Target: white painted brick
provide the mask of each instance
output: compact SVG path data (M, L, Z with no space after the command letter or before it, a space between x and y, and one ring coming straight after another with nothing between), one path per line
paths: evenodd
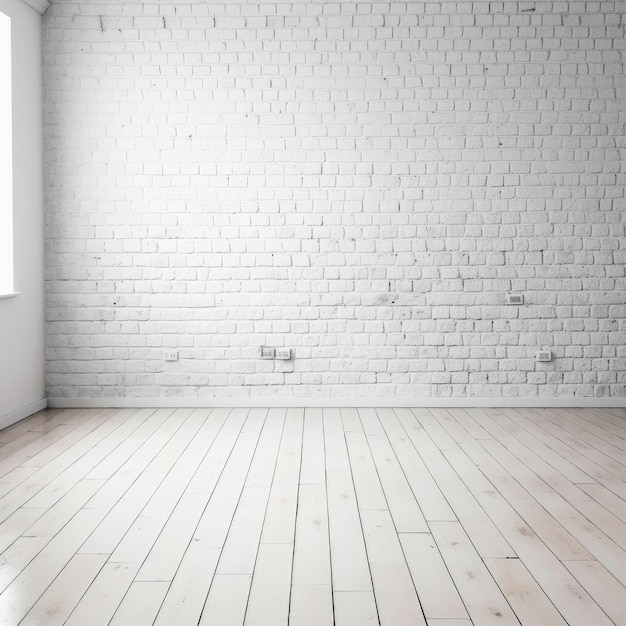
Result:
M48 395L52 397L249 396L275 397L366 396L618 396L626 394L626 251L626 203L622 161L626 93L623 87L624 3L565 0L549 2L428 1L224 3L57 0L44 17ZM257 359L259 345L294 347L296 360L278 364ZM557 355L549 364L535 364L534 352L545 345ZM179 362L162 363L163 346L180 351ZM508 292L524 293L524 306L506 306Z

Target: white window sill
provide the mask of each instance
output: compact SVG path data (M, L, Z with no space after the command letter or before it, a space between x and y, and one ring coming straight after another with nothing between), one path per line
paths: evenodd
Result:
M20 292L13 292L9 293L0 293L0 299L5 299L12 298L16 297L20 295Z

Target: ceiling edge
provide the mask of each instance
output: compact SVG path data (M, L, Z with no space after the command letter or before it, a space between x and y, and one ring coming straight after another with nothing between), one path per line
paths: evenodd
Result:
M51 3L47 0L21 0L43 15L49 7Z

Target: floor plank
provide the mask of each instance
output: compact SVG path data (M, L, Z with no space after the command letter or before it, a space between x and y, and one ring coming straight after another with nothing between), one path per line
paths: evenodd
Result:
M41 454L56 456L71 445L71 441L78 441L84 434L89 432L105 421L108 414L98 410L90 411L70 412L68 420L64 421L27 445L6 456L2 454L2 450L0 447L0 477L18 466L28 466L41 467Z
M205 509L194 533L194 539L215 547L223 548L235 512L240 498L263 424L263 418L249 413L230 455L226 458L226 464L217 477L217 482L211 492ZM199 487L192 482L189 487L192 492L196 492ZM221 463L225 458L218 456L217 462ZM208 485L214 484L213 477Z
M388 504L371 453L366 436L363 432L347 432L346 440L356 493L360 510L388 510Z
M210 423L215 423L219 431L214 437L209 437L207 444L207 451L195 474L186 489L187 493L196 493L211 494L215 488L220 478L238 440L249 411L244 409L228 410L220 411L219 409L211 415Z
M89 468L91 461L90 448L98 444L120 425L122 418L115 417L105 424L107 414L101 414L97 420L88 421L89 428L79 426L66 437L42 451L36 460L30 458L27 466L40 468L21 484L19 489L14 489L0 499L0 520L5 519L21 506L50 507L85 475L85 458ZM62 440L64 445L56 447ZM49 459L48 464L42 459ZM94 453L97 458L98 452Z
M367 435L368 442L386 499L394 521L395 526L398 532L427 532L428 527L410 486L386 435Z
M47 432L57 427L63 420L63 416L69 416L72 411L65 409L46 409L32 415L28 419L24 419L0 431L0 443L5 444L9 443L20 437L27 432L42 433Z
M124 447L121 456L117 454L123 446L121 446L94 468L85 478L90 479L103 479L107 481L87 505L91 508L112 508L128 491L137 479L144 473L147 466L180 427L182 422L172 409L157 411L147 422L147 431L136 432L137 438L131 435L129 439L132 443L129 448ZM114 458L108 463L110 456Z
M40 471L40 468L32 467L19 466L6 473L0 480L0 498L1 498L20 485L23 485L27 479L38 471Z
M154 560L150 559L148 566L153 568L149 574L145 569L141 572L142 580L146 580L143 576L163 576L167 574L156 572L161 567L172 568L176 566L183 554L178 554L172 545L164 547L157 539L162 533L164 528L168 525L168 533L171 538L186 546L190 537L184 533L194 532L200 517L204 511L205 501L201 498L185 497L184 492L206 453L206 447L219 424L209 424L206 429L206 415L201 415L195 420L187 419L184 424L170 441L146 468L145 475L165 475L111 556L111 562L142 562L155 549ZM180 521L182 528L172 528L172 517L180 520L179 506L186 507L188 516L184 521ZM202 447L197 443L206 437L207 441Z
M270 488L273 480L277 461L277 456L280 444L285 418L285 409L270 409L268 412L251 465L246 482L246 487L261 487Z
M372 584L352 475L341 421L336 414L325 411L324 418L324 432L325 436L327 493L333 589L335 595L341 591L371 591Z
M430 533L400 534L401 543L426 619L470 619L466 609L434 540Z
M517 412L503 409L497 416L488 416L482 409L468 409L464 412L480 423L482 427L493 435L493 439L504 442L511 446L515 446L518 450L522 448L533 451L535 455L541 459L556 472L576 484L595 482L594 478L583 471L569 459L561 454L559 448L550 447L540 436L538 431L533 432L532 426L528 429L522 427L523 420L516 419Z
M305 484L300 486L294 553L294 563L292 581L292 585L331 585L331 569L326 490L325 485Z
M516 556L514 551L504 538L494 523L480 506L473 495L450 465L441 451L412 412L407 410L397 410L396 412L407 433L440 489L450 505L456 517L461 523L482 557L503 558ZM441 439L448 444L446 449L459 450L458 445L449 437ZM423 420L427 426L433 425L431 420ZM441 437L441 429L436 431Z
M533 473L498 442L485 442L484 445L493 458L502 466L506 466L508 471L528 492L536 494L537 506L541 505L542 517L545 526L548 521L555 523L567 530L570 535L577 540L581 548L584 543L586 551L602 563L624 584L626 584L626 552L596 525L589 525L589 518L599 520L602 525L606 524L610 526L612 521L608 516L598 517L591 507L586 507L587 516L582 515L575 507L544 483L537 488L538 481ZM615 517L611 532L615 534L620 543L626 541L626 526ZM578 560L586 556L565 555L561 552L556 554L563 560Z
M243 624L249 596L252 575L215 575L202 614L199 626L212 626L219 624L236 626Z
M103 516L103 512L99 510L83 510L37 554L0 595L0 614L4 622L10 624L18 624L32 608L52 582L59 574L76 553L80 545L100 521Z
M466 533L458 522L432 522L431 527L434 538L466 607L470 617L474 623L489 626L498 624L519 625L519 622L502 592L494 581L482 560L474 548Z
M371 510L361 512L364 532L381 626L417 626L426 624L422 609L412 580L390 512L385 510Z
M389 409L379 409L378 413L383 427L396 454L399 462L422 513L425 520L440 521L456 521L456 517L414 446L411 442L393 410Z
M60 626L65 623L81 598L106 562L106 555L75 555L34 605L21 622L21 626Z
M90 508L84 510L101 512L106 516L103 521L94 531L81 548L79 553L111 554L117 547L163 480L167 474L163 472L142 473L128 490L113 507L110 511L105 508ZM123 557L115 562L134 562L125 556Z
M610 619L617 625L626 624L626 590L601 564L595 561L571 561L564 564L595 601L599 604Z
M611 511L622 521L626 521L626 501L618 496L602 485L598 484L588 484L584 485L579 485L581 489L597 502L605 509Z
M304 420L304 428L302 457L300 475L300 484L323 484L325 481L323 425L322 416L322 409L305 409Z
M185 553L189 546L191 539L206 505L206 501L204 497L198 494L184 494L178 502L159 535L152 545L136 577L137 581L170 581L174 578ZM111 561L115 560L111 555Z
M220 575L253 574L269 492L269 488L263 487L244 487L227 536L221 555L217 573Z
M332 593L330 584L322 584L318 585L306 584L298 584L292 586L289 621L290 626L334 626L334 619Z
M13 514L0 524L0 554L2 553L25 533L26 529L31 528L36 521L46 514L47 509L20 508Z
M81 480L63 497L48 509L37 509L23 508L19 511L46 511L42 516L41 512L36 520L23 531L23 536L42 537L52 538L58 532L79 512L91 498L102 486L105 481L97 480Z
M335 626L375 626L379 624L377 608L373 591L358 591L354 592L336 592L334 595Z
M302 451L303 421L302 411L292 411L288 414L280 445L263 528L261 542L266 543L277 543L290 544L294 543L296 517Z
M192 541L185 552L179 567L167 592L163 603L153 626L170 626L174 624L198 624L217 565L221 549Z
M113 450L97 463L85 477L86 479L101 480L108 480L123 467L122 473L128 473L134 467L145 467L139 465L143 456L150 447L150 437L158 431L161 436L168 431L167 427L161 428L173 411L171 410L158 411L143 409L134 418L139 420L145 418L135 430ZM136 454L138 450L143 447L142 454ZM154 440L159 440L157 435Z
M499 438L482 444L495 458L499 458L502 465L516 467L521 475L520 481L544 508L550 508L544 500L553 502L559 496L566 500L567 504L574 508L623 549L626 538L626 526L622 520L626 515L626 508L620 518L612 513L612 507L619 507L614 498L610 507L604 506L589 495L586 487L603 487L595 485L576 484L553 468L532 450L529 449L520 442L498 427L491 424Z
M0 601L8 586L17 578L41 550L49 543L49 539L30 537L20 537L4 550L0 556Z
M293 557L293 544L261 544L259 548L258 557L256 562L245 620L245 626L266 626L270 624L277 626L287 626L289 618L289 611L290 591Z
M607 481L613 485L620 484L626 494L626 485L624 481L626 474L626 468L598 450L587 444L584 440L564 431L557 425L551 423L532 410L528 409L522 413L516 412L523 417L520 422L524 427L528 428L548 445L570 460L586 473L600 482Z
M160 608L161 604L169 586L167 582L133 582L110 622L110 626L127 626L130 624L152 624Z
M81 480L85 478L99 461L120 445L132 432L138 428L146 418L142 417L138 420L134 419L134 415L130 412L121 412L117 415L113 416L104 424L88 436L82 438L79 445L74 446L64 454L66 468L53 480L48 479L46 486L42 489L27 502L25 506L40 507L51 507L73 487ZM51 465L46 465L48 471ZM59 458L54 460L58 462Z
M465 481L474 485L473 493L482 493L481 502L491 518L498 522L498 526L514 548L524 564L569 624L581 624L590 623L608 625L606 617L591 598L567 570L564 565L514 510L512 504L501 498L496 498L483 484L487 480L483 472L489 477L501 470L478 443L473 446L464 446L470 457L457 453L453 457L459 472L463 474ZM480 462L481 470L471 462Z
M111 563L107 562L91 584L66 622L66 626L83 626L87 624L91 626L107 626L117 610L120 603L131 585L140 565L128 563Z
M626 411L616 409L392 408L257 408L55 410L38 414L0 432L0 626L68 625L73 626L200 624L302 626L456 626L518 624L525 626L621 626L626 620Z
M450 452L445 456L457 470L459 474L464 476L467 485L472 469L469 462L470 458L489 480L483 482L482 493L487 494L493 486L497 490L497 494L506 500L509 504L514 503L513 507L520 517L542 540L559 559L592 559L591 555L580 542L575 539L559 521L550 515L515 479L510 473L512 464L506 464L507 471L503 467L489 461L477 444L463 444L463 451L468 455ZM473 488L478 498L483 499L477 488Z
M521 624L540 624L544 626L568 626L566 622L519 559L487 559L486 564L494 579L512 607Z
M620 463L624 465L626 461L626 440L622 439L618 434L610 432L603 428L599 427L589 420L582 419L580 415L576 410L568 409L560 409L556 408L544 414L549 421L565 431L584 441Z

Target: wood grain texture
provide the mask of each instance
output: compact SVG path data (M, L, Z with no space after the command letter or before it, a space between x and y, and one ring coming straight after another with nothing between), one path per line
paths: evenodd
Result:
M208 625L249 626L466 626L477 625L620 626L626 622L626 413L613 409L258 409L186 409L54 410L38 414L0 433L0 626Z

